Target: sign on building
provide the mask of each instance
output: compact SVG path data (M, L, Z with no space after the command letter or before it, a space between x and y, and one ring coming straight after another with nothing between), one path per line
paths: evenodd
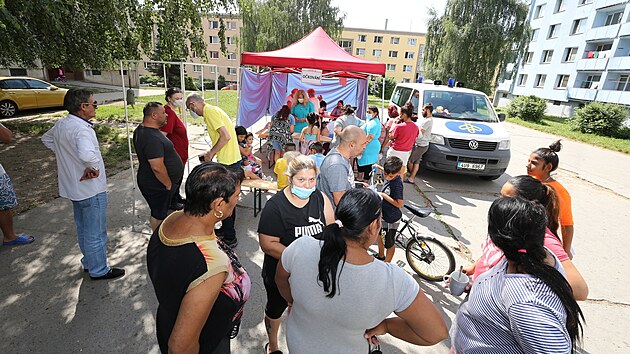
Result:
M322 74L322 70L316 69L302 69L301 76L301 82L307 84L312 84L319 85L321 84Z

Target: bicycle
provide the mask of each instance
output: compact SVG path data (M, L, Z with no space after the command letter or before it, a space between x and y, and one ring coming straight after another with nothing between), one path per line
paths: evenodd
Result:
M405 249L406 258L409 265L418 276L428 281L435 282L442 281L444 275L450 274L454 271L456 266L454 256L451 250L441 242L432 236L419 234L412 225L412 223L416 217L425 218L431 214L432 210L425 208L417 208L406 204L403 206L414 215L410 218L403 216L402 227L397 230L395 238L395 244ZM406 230L409 235L402 235Z

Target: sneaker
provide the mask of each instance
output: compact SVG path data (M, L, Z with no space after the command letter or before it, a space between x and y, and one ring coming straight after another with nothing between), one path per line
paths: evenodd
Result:
M125 270L121 268L110 268L109 272L102 276L96 277L89 276L93 280L106 280L113 279L121 277L125 275Z

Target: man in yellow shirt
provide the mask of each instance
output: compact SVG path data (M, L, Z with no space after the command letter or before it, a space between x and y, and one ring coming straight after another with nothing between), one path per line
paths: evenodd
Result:
M204 154L205 161L212 161L216 155L217 162L240 174L244 173L241 167L241 156L234 126L230 118L221 108L207 104L201 95L195 93L188 96L186 103L186 108L190 111L192 116L199 116L203 118L207 126L208 133L212 142L212 148ZM215 231L216 233L224 242L232 247L236 247L238 243L236 237L234 226L236 215L236 208L231 217L223 220L221 229Z

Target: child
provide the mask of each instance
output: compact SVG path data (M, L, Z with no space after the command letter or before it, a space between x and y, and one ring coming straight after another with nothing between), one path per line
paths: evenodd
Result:
M253 143L254 137L253 133L249 132L248 132L246 136L246 142L248 146L248 147L252 148L252 153L250 153L247 157L250 161L254 162L260 166L262 164L262 160L259 158L253 155Z
M403 182L401 176L403 172L403 161L399 158L395 156L386 157L383 167L376 164L374 166L384 171L384 177L385 181L379 194L383 197L382 214L382 233L383 237L378 237L378 254L377 259L389 262L393 259L395 248L394 241L399 222L402 217L403 197ZM384 249L387 250L385 255Z
M292 143L285 144L283 149L285 153L282 158L278 159L274 167L274 172L277 176L277 184L279 189L283 189L285 187L289 184L288 177L285 173L288 165L291 160L300 155L300 153L296 151L296 146Z
M260 165L255 162L248 160L248 156L252 154L253 149L251 145L247 144L246 138L248 134L247 130L242 126L236 126L235 129L240 152L242 157L241 166L245 173L245 177L249 179L263 179L262 170Z
M307 115L308 124L301 132L300 138L301 148L301 152L305 155L309 155L310 149L310 144L315 141L319 141L319 128L315 125L319 121L319 117L316 113L312 112Z
M313 142L310 146L310 153L309 157L313 159L315 162L318 168L319 169L325 157L323 154L323 146L321 142Z

